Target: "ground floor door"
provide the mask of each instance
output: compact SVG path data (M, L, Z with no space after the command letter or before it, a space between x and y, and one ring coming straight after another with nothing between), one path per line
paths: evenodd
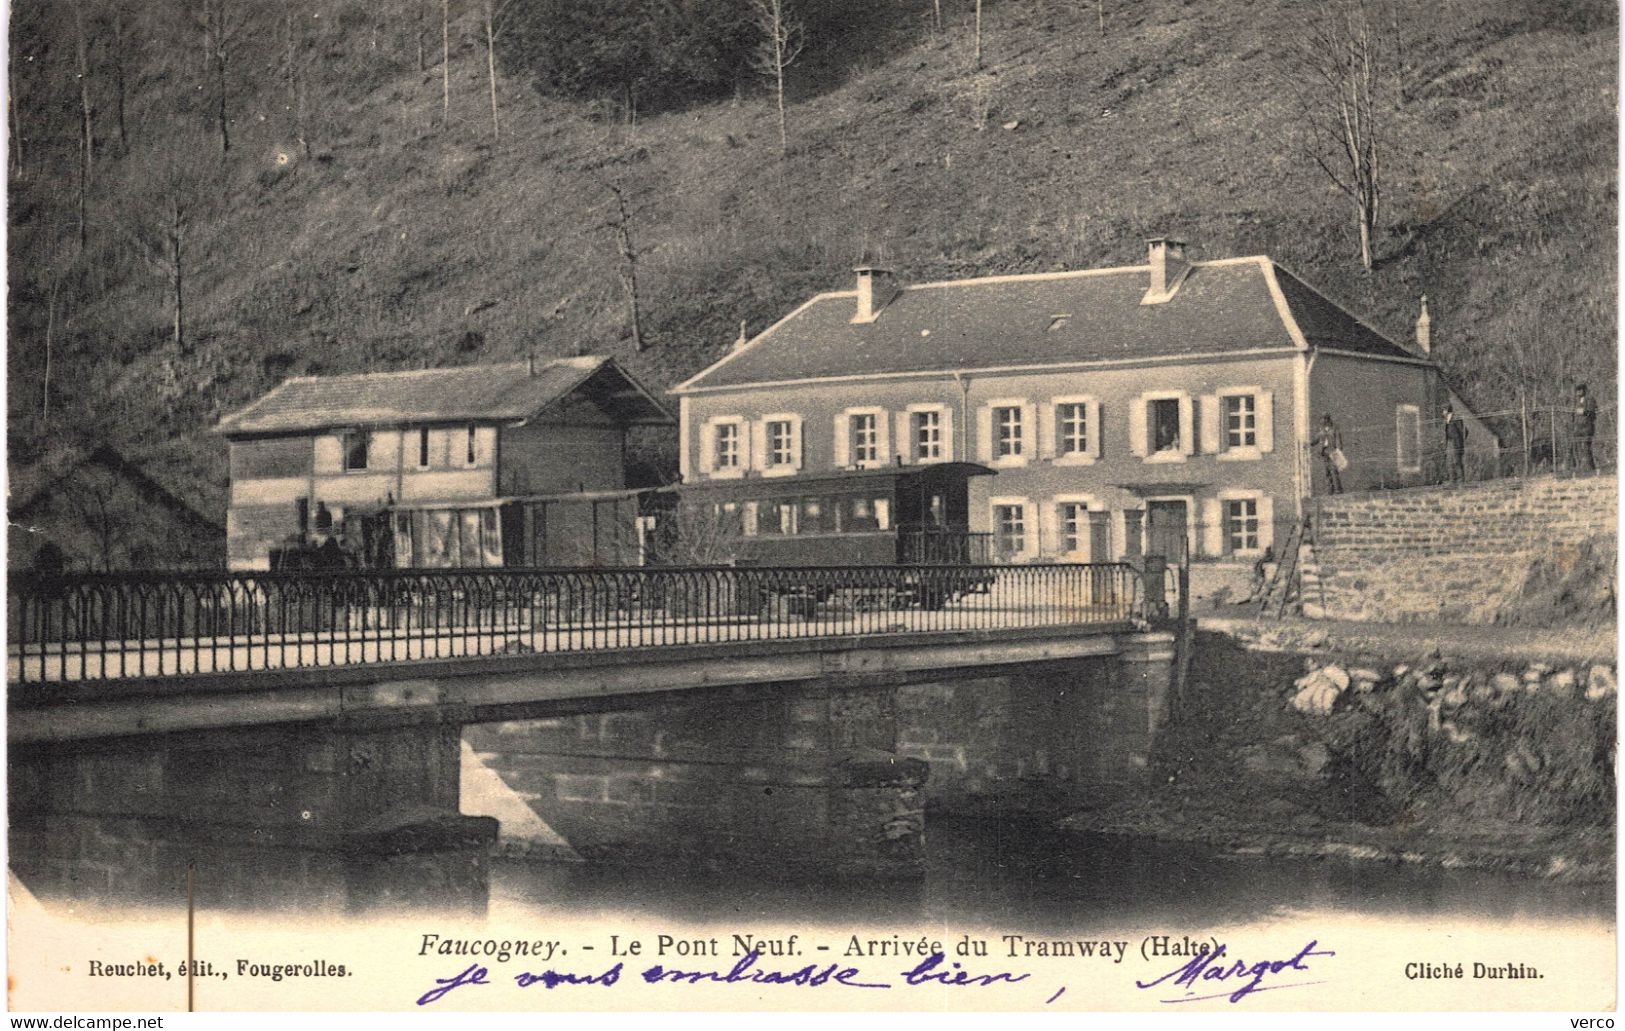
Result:
M1170 566L1183 562L1186 556L1188 517L1186 501L1150 501L1147 506L1146 554L1162 555Z

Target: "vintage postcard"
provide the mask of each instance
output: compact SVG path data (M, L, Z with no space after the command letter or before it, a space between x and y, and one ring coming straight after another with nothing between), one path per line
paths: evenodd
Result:
M1391 0L903 0L284 0L40 0L10 10L7 127L7 1006L21 1012L792 1010L1611 1012L1616 1005L1618 8L1608 0L1487 0L1420 7Z

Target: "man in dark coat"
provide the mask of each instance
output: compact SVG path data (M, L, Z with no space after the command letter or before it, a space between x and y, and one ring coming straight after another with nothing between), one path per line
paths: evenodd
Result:
M1451 482L1461 482L1465 480L1464 465L1464 454L1468 432L1465 422L1461 419L1457 418L1452 405L1447 404L1444 411L1443 427L1447 453L1448 475Z
M1315 441L1325 469L1330 494L1337 495L1344 491L1341 477L1342 467L1348 463L1343 455L1341 435L1329 414L1325 414Z

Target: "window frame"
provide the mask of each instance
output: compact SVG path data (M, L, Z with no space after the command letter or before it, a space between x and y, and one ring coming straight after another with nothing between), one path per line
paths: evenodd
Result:
M952 441L947 439L949 428L949 421L946 415L946 405L910 405L905 410L907 422L907 447L909 460L916 464L929 464L951 460ZM934 419L935 453L930 455L925 454L922 448L922 435L925 415Z
M1262 459L1266 451L1266 440L1273 442L1273 432L1266 432L1264 420L1274 418L1273 394L1258 385L1220 388L1212 396L1218 401L1218 449L1214 456L1221 461L1246 461ZM1252 444L1233 445L1229 442L1228 407L1231 398L1252 397Z
M372 431L364 428L349 428L339 431L340 457L340 469L342 473L362 473L371 471L372 443ZM360 442L362 459L361 464L355 465L351 463L352 445L356 441Z
M1000 511L1007 508L1019 510L1021 519L1021 547L1007 555L1010 561L1028 561L1037 554L1036 539L1039 529L1031 499L1024 496L996 496L988 498L989 525L996 554L1001 560L1007 556L1001 544L1004 534Z
M463 454L463 468L475 468L479 465L478 424L470 422L466 426L465 446Z
M1053 462L1059 465L1091 465L1101 456L1103 428L1099 413L1099 399L1093 395L1064 395L1051 398L1040 418L1047 419L1051 442L1049 450ZM1074 406L1080 407L1083 424L1084 448L1080 451L1064 451L1062 445L1065 437L1062 431L1062 410Z
M1274 544L1274 503L1268 491L1242 488L1231 488L1218 491L1215 498L1219 506L1221 528L1219 553L1210 557L1219 558L1255 559ZM1257 546L1249 549L1236 549L1231 546L1230 503L1246 500L1254 505Z
M1143 464L1184 463L1197 453L1197 437L1199 430L1195 416L1195 397L1186 390L1171 389L1147 391L1139 395L1134 402L1135 411L1131 415L1132 420L1138 420L1139 442L1143 447L1143 454L1139 456ZM1155 450L1155 425L1152 405L1160 401L1171 402L1176 405L1179 439L1173 449ZM1131 423L1131 436L1135 424Z
M803 422L800 415L788 412L773 412L761 416L758 421L759 452L754 463L764 477L788 476L799 472L803 465ZM788 460L782 463L774 461L775 451L772 438L774 425L782 424L788 427Z
M415 468L419 470L426 470L431 468L433 464L433 453L432 444L433 436L431 427L426 425L419 427L417 437L417 461Z

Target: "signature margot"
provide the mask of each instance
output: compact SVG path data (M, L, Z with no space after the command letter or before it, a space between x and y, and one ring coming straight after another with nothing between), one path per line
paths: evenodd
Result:
M1312 957L1329 957L1337 954L1332 950L1318 949L1318 940L1311 940L1289 959L1260 961L1250 964L1229 956L1225 944L1220 944L1212 951L1204 951L1170 972L1150 981L1135 981L1139 989L1150 989L1161 985L1185 987L1186 991L1182 997L1160 999L1165 1003L1181 1003L1226 998L1232 1003L1238 1003L1252 993L1318 984L1324 980L1299 980L1286 983L1264 983L1267 978L1289 972L1306 973L1312 970L1306 961ZM1211 994L1196 994L1199 988L1224 988Z

